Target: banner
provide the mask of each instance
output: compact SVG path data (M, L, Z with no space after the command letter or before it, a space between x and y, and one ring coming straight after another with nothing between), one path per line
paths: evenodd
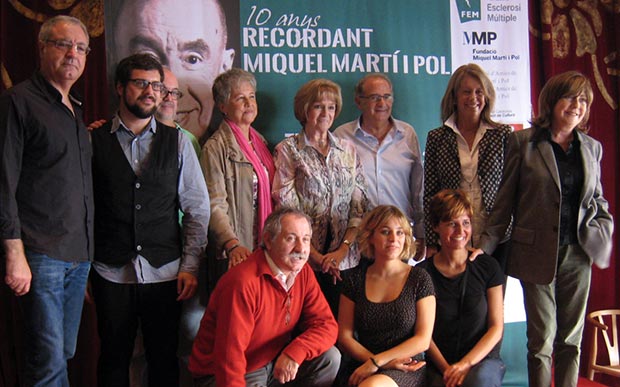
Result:
M527 120L531 117L530 88L528 24L527 1L511 0L456 0L451 3L451 39L452 45L451 56L454 70L461 64L473 62L483 67L494 84L496 95L496 106L492 115L495 120L510 124L518 130L527 125Z
M308 80L319 77L329 78L342 86L343 108L333 127L357 118L359 113L354 103L353 88L357 81L368 72L386 73L394 83L394 116L413 125L424 148L427 132L441 125L439 106L452 70L462 64L475 61L488 71L497 89L496 119L520 128L530 117L527 33L527 2L523 0L454 0L450 1L394 0L387 2L348 0L317 0L310 2L267 0L257 2L244 0L223 2L195 0L111 0L105 2L109 73L122 57L140 51L153 53L176 74L185 95L179 102L179 123L205 140L208 125L216 126L219 116L215 113L210 89L215 76L233 65L254 73L257 79L259 114L254 126L274 145L287 134L299 132L300 126L293 115L293 98L298 88Z
M416 0L367 1L353 0L315 0L311 2L276 0L249 1L183 0L110 0L105 2L106 34L109 75L120 59L134 52L150 52L175 73L185 96L179 102L178 122L204 141L209 131L217 127L219 117L215 111L210 88L216 76L234 65L254 73L258 83L257 94L259 113L254 125L273 146L289 134L297 132L302 128L293 115L293 99L298 88L310 79L321 77L333 80L342 87L343 108L333 127L355 119L360 115L354 103L354 85L365 74L379 72L387 74L394 84L393 116L414 125L423 149L428 131L441 125L440 103L452 71L462 64L473 62L482 66L493 81L496 91L495 119L521 130L530 117L530 93L527 0L462 0L440 1ZM518 282L511 280L511 290L505 297L510 306L506 321L522 321L524 317Z
M241 2L241 43L243 54L241 61L245 69L254 73L259 83L260 111L256 126L264 129L271 143L279 141L284 133L295 133L301 128L293 115L293 99L298 87L312 78L323 77L336 81L343 89L343 110L333 126L355 119L359 113L354 103L353 89L358 80L366 74L374 72L387 73L394 85L394 116L412 124L420 136L421 144L425 144L425 134L429 130L440 125L439 104L451 72L449 21L450 12L449 3L444 1L391 1L388 6L382 2L338 1L317 0L312 2L262 1L256 5L251 2Z

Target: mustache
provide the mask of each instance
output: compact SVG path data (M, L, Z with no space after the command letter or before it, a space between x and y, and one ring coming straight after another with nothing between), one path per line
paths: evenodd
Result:
M146 96L142 96L137 99L141 101L144 100L149 99L154 102L156 102L156 99L151 95L144 95Z
M308 255L307 254L299 253L291 253L290 255L289 253L289 258L293 259L304 260L308 259Z

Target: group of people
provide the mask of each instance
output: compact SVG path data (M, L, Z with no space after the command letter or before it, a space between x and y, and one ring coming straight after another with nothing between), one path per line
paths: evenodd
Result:
M27 386L68 385L66 362L74 353L86 282L90 276L101 342L98 376L99 386L127 386L137 327L142 331L150 386L177 386L180 372L178 357L184 358L197 386L293 385L306 386L500 386L506 368L498 355L503 329L503 287L506 273L522 281L527 318L529 385L550 387L552 357L557 385L576 386L580 345L592 263L605 268L609 262L613 224L600 184L601 144L585 134L594 92L585 76L574 71L552 77L543 88L532 128L517 132L491 119L495 97L493 85L482 69L473 63L461 66L453 73L441 103L442 126L428 133L424 165L414 127L392 117L393 85L384 74L368 74L356 84L354 99L362 115L331 132L343 105L340 86L328 79L314 79L301 86L294 99L294 115L302 128L275 146L273 157L263 136L252 125L258 114L255 76L235 67L216 77L211 92L224 120L200 149L174 120L178 100L184 96L172 71L150 54L132 54L119 62L113 79L120 106L114 118L88 133L81 117L81 102L70 90L84 69L89 41L85 25L70 16L59 16L44 22L39 35L40 68L32 78L5 92L0 100L0 228L6 260L6 283L18 297L24 316L24 381ZM206 266L206 278L200 278L201 265Z

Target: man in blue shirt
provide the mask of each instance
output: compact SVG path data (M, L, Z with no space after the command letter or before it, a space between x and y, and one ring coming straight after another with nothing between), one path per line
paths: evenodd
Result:
M355 90L355 102L362 114L358 119L342 125L334 131L335 136L349 140L355 145L359 156L362 161L368 189L368 196L373 207L382 204L394 205L402 210L413 224L414 234L416 238L416 253L414 259L419 261L425 254L423 211L423 168L418 138L412 126L391 116L394 98L392 83L385 74L375 73L365 76L357 84Z

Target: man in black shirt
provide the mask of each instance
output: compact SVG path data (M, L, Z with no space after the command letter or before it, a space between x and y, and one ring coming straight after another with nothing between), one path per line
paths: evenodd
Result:
M78 19L67 16L57 16L43 23L39 35L40 69L28 80L15 86L0 97L0 230L0 236L4 248L6 269L5 282L19 298L24 320L24 386L68 386L66 361L74 355L87 278L93 253L93 200L91 170L91 149L86 129L82 120L81 102L70 90L83 72L89 48L88 30Z

